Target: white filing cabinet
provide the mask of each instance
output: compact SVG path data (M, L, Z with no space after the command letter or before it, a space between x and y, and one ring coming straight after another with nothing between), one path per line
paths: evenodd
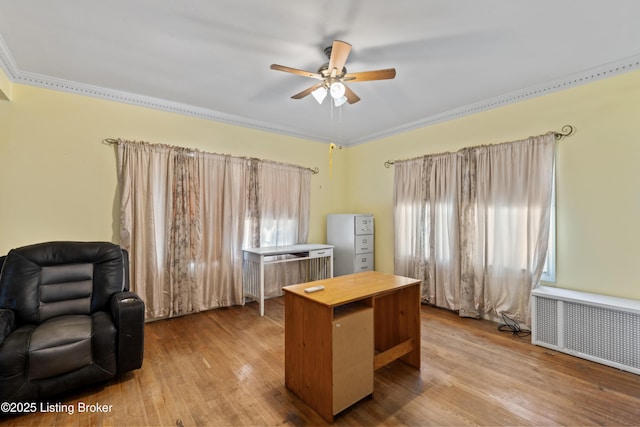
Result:
M327 216L327 244L334 246L334 276L338 276L365 271L370 271L374 269L374 219L372 214L331 214Z

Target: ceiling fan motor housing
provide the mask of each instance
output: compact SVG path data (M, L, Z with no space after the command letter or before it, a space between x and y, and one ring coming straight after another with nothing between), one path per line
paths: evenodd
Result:
M331 76L331 70L329 70L329 63L324 63L319 69L318 67L317 73L322 75L323 77L327 78ZM342 72L337 74L336 75L335 77L339 79L343 78L346 73L347 75L347 68L343 66Z

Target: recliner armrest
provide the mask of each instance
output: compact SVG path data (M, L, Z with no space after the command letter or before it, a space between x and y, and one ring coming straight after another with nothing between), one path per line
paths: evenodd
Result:
M144 303L136 293L128 291L115 293L111 300L111 310L115 325L118 330L117 355L117 370L119 373L141 368L142 364L144 349L144 316L145 310Z
M9 309L0 309L0 345L4 340L5 338L15 330L15 315L13 311Z

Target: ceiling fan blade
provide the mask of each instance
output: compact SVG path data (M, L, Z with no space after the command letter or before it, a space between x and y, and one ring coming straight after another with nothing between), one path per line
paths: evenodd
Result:
M360 97L353 92L349 87L345 85L345 98L346 96L348 104L353 104L359 101Z
M334 40L331 51L331 55L329 61L328 69L331 73L335 67L337 70L337 75L341 74L347 59L351 50L351 44L338 40Z
M319 83L317 84L312 86L296 94L291 97L293 99L300 99L305 97L315 90L319 88L324 86L324 83Z
M289 67L276 64L273 64L269 67L273 70L276 70L290 73L306 77L322 80L325 78L320 74L307 71Z
M391 68L389 69L385 69L369 71L350 73L346 74L343 78L344 81L356 82L389 79L395 78L396 72L395 68Z

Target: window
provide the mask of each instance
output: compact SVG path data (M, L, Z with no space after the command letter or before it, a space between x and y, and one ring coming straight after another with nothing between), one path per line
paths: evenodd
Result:
M452 249L450 245L451 239L449 235L452 231L446 225L454 219L452 215L452 208L449 204L437 203L432 215L429 204L425 204L426 219L435 214L437 226L435 231L437 235L436 240L435 253L431 254L429 236L431 225L428 220L424 225L424 234L421 248L425 257L434 256L437 263L441 265L447 264L451 261ZM552 193L552 201L550 217L549 240L545 263L540 281L547 282L555 282L556 266L556 223L555 182L554 178ZM406 203L396 208L396 233L404 231L404 239L414 242L400 247L398 254L403 257L415 256L416 242L415 232L408 232L410 219L416 216L410 204ZM491 226L496 222L507 222L511 216L525 216L529 213L524 207L503 206L499 208L489 208L489 219L485 219L484 224ZM498 242L490 236L485 243L489 246L499 245L506 246L513 245L514 242L509 240ZM526 268L526 250L517 251L523 257L518 263L522 268ZM499 264L498 260L491 258L486 260L494 266Z
M554 171L554 176L552 186L552 200L550 216L549 244L545 263L540 281L549 282L555 282L556 278L556 198L555 189L556 185L555 180L555 169Z

